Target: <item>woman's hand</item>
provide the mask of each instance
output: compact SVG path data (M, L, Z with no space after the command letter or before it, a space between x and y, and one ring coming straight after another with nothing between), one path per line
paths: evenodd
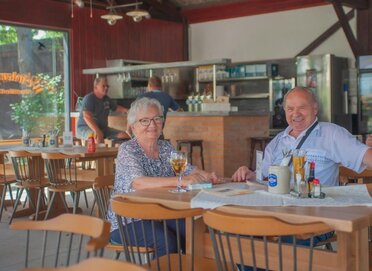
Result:
M245 166L242 166L233 174L232 179L235 182L242 182L248 180L255 180L255 172L252 171Z
M214 172L208 172L201 170L195 169L197 170L192 171L189 175L183 177L183 182L185 185L194 183L198 183L208 181L215 183L219 180Z

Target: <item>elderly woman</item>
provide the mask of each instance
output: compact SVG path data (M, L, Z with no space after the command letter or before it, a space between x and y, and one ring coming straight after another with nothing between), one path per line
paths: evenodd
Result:
M141 98L133 102L127 116L127 122L133 134L133 138L120 146L116 164L116 174L113 195L125 193L132 190L147 189L162 187L177 186L177 179L169 162L169 158L171 153L174 149L168 141L163 140L159 140L162 130L164 118L163 115L163 108L157 100L148 98ZM216 183L217 179L216 174L206 172L198 169L188 164L184 176L183 181L184 185L209 180ZM108 218L112 224L111 229L111 238L113 242L121 243L120 236L116 219L110 208L108 214ZM169 223L167 235L170 240L174 241L174 251L176 251L175 223ZM164 237L164 230L160 223L157 226L158 236ZM163 245L158 246L159 257L165 254L165 249ZM140 231L140 222L132 221ZM145 227L151 228L150 220ZM152 242L152 240L147 240L147 242Z

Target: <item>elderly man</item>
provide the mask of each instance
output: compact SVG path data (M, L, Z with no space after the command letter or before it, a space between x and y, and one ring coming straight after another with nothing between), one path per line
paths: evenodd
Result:
M289 126L274 138L265 149L262 171L263 177L268 177L268 169L270 165L280 164L283 158L283 153L296 149L300 141L309 133L300 149L306 150L306 155L308 160L314 161L316 165L315 175L323 185L332 186L338 185L338 168L340 163L345 166L357 172L361 172L367 167L372 167L372 149L358 141L355 136L351 135L347 130L335 124L322 122L318 122L317 118L318 108L316 97L311 90L301 87L295 87L286 94L284 98L284 109ZM245 166L241 166L232 176L234 181L255 180L256 178L255 173L250 170Z
M81 109L77 125L77 137L81 139L87 139L89 134L94 133L97 143L103 142L104 138L115 139L122 139L129 138L126 132L124 132L108 127L108 116L110 111L121 112L119 113L127 112L127 109L118 105L107 96L109 87L106 76L99 76L94 81L94 90L85 96L82 102L82 109Z

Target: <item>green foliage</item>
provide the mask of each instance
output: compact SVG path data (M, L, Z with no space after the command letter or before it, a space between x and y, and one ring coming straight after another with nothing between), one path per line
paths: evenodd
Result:
M4 45L9 44L16 43L18 42L17 33L17 28L22 28L13 26L5 25L0 24L0 45ZM48 39L62 38L64 36L64 32L58 31L45 30L37 29L32 29L32 32L33 40Z
M0 45L8 44L17 42L17 36L16 29L13 27L5 25L0 25Z
M61 82L61 76L51 77L49 75L39 74L38 76L44 83L42 92L22 95L22 97L20 101L16 103L10 104L12 110L11 115L11 119L19 125L23 129L30 132L35 128L38 128L40 133L45 133L56 128L62 130L64 122L63 116L64 108L64 93L63 82Z

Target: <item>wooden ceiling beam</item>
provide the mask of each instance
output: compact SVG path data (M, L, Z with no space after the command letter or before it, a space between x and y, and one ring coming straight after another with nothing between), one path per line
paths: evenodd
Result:
M315 49L319 46L326 40L331 36L338 30L341 28L341 25L339 21L338 21L335 23L324 32L299 53L296 56L296 57L306 55L308 55ZM346 14L348 20L354 18L355 9L354 9L350 11Z
M343 0L339 1L331 0L326 0L331 3L335 2L339 2L343 5L353 8L360 9L367 9L369 6L368 0Z
M341 0L335 0L331 2L333 3L332 4L336 13L340 23L344 31L346 37L352 50L355 57L359 56L363 54L362 46L359 43L355 37L353 32L351 28L344 10L341 3Z

